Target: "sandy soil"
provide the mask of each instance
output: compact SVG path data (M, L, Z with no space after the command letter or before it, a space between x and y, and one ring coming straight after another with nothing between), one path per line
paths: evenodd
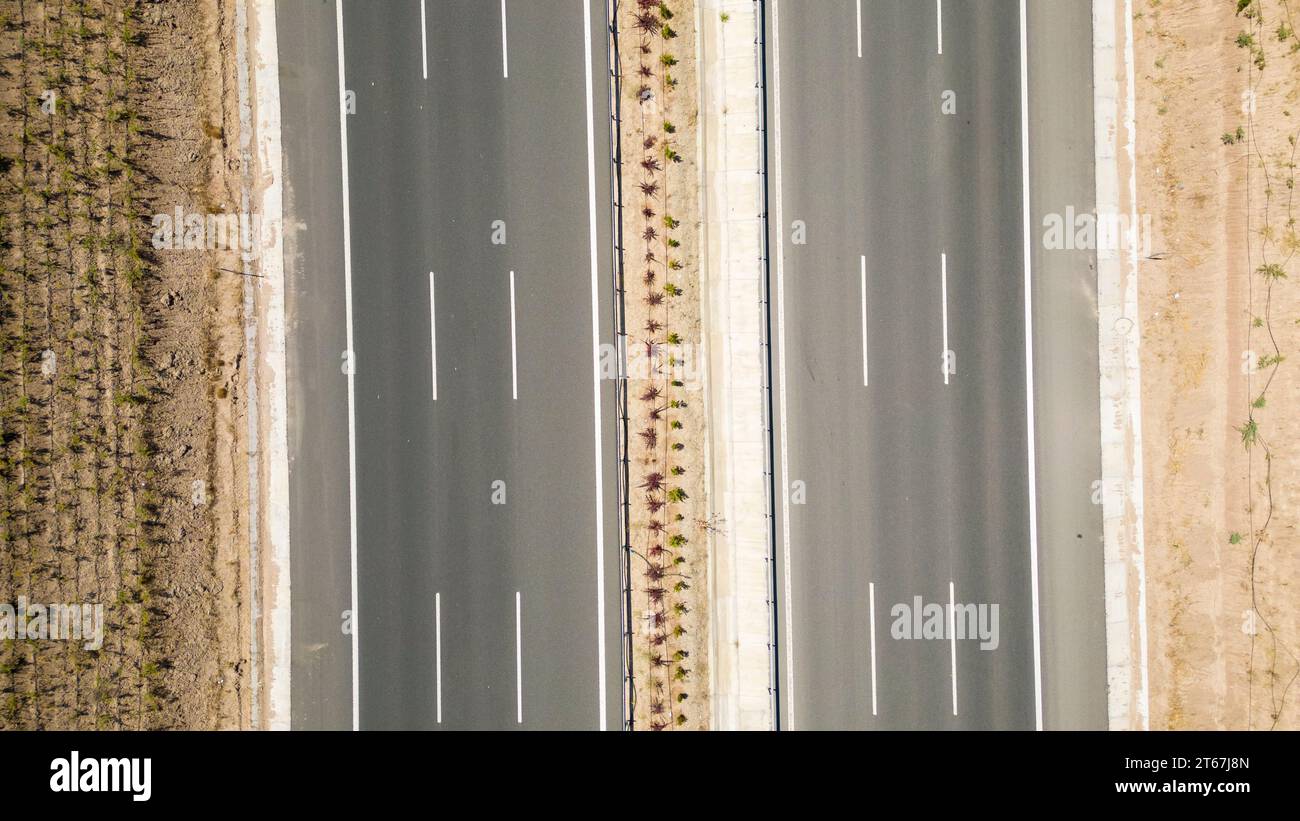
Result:
M231 4L205 0L148 3L135 0L0 0L1 101L0 158L0 286L0 406L3 410L0 602L97 603L105 607L105 639L98 651L63 641L6 641L0 649L0 728L153 729L247 727L245 578L244 463L240 315L242 280L220 269L237 269L235 253L153 249L153 214L235 211L238 176ZM41 109L44 91L54 91L57 108Z
M1253 0L1242 14L1234 15L1236 2L1138 0L1135 4L1139 211L1153 216L1152 256L1141 264L1142 358L1151 728L1299 728L1300 589L1300 509L1300 370L1300 362L1284 359L1300 350L1300 279L1294 196L1296 141L1300 126L1300 16L1296 0Z
M628 336L632 573L633 668L635 695L633 722L635 729L705 729L709 726L707 582L708 500L706 496L703 362L699 355L701 313L697 144L697 85L695 11L693 0L668 0L664 3L620 0L619 15L623 174L622 182L626 328Z

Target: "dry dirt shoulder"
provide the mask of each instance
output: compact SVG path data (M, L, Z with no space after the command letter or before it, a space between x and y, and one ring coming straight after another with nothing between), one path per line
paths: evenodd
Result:
M1300 49L1294 0L1222 0L1176 3L1135 1L1139 211L1153 215L1152 256L1141 265L1143 411L1151 710L1151 728L1300 728L1297 681L1300 670L1300 532L1300 412L1300 374L1291 360L1300 345L1300 302L1294 198L1296 143L1300 130Z
M246 664L243 490L240 293L233 253L156 249L154 214L235 212L238 207L233 82L231 5L208 0L147 3L136 0L0 0L1 101L0 166L0 406L3 410L0 603L90 603L104 606L103 644L92 649L74 641L8 639L0 647L0 728L136 729L246 727L249 704L240 679Z

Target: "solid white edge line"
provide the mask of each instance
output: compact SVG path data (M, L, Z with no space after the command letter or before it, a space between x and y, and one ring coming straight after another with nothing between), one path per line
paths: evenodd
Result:
M518 400L517 374L516 309L515 282L515 273L512 269L509 273L511 336L512 372L512 398Z
M873 717L877 715L877 671L876 648L875 607L874 582L869 582L870 640L870 658L872 713Z
M359 730L359 629L357 511L356 488L356 448L354 376L356 368L356 356L353 340L352 282L351 259L347 114L346 108L345 55L342 0L336 0L337 58L338 66L342 185L343 249L348 366L347 381L350 537L352 681L352 730Z
M943 36L942 13L942 0L936 0L937 37L937 54L943 55Z
M501 0L501 20L502 42L502 54L503 78L508 78L508 56L507 33L506 0Z
M942 365L944 384L948 386L951 367L948 328L947 282L946 273L946 253L941 253L941 280L942 302L942 330L943 338Z
M436 327L435 274L431 270L429 274L430 296L431 340L432 401L437 401L438 397Z
M601 433L599 287L595 155L594 114L590 0L584 0L584 33L588 174L589 253L590 259L592 322L592 365L594 424L595 482L596 574L597 602L598 728L605 731L607 717L604 564L603 458Z
M516 591L515 603L516 607L516 691L517 713L517 723L522 724L522 648L521 625L521 591Z
M436 720L437 724L442 724L442 674L441 631L440 604L440 592L435 592L435 644L436 656L435 660L436 676Z
M949 609L949 622L951 669L952 709L953 716L958 716L958 695L956 649L955 584L950 580L949 590L950 594Z
M427 34L426 11L425 0L420 0L421 30L422 64L423 79L428 80L427 51Z
M1039 614L1039 569L1038 564L1035 429L1031 257L1032 249L1030 207L1028 73L1027 50L1027 17L1025 0L1020 0L1019 20L1020 24L1021 127L1023 220L1024 246L1024 310L1026 357L1026 393L1030 552L1031 570L1031 597L1033 636L1035 730L1043 730L1041 642Z
M857 57L862 58L862 17L861 0L856 0L856 19Z
M865 254L860 257L861 279L861 322L862 344L863 376L864 387L868 386L868 341L867 318L866 285L866 265Z
M787 687L786 697L788 729L795 730L794 683L795 640L793 635L791 564L788 441L787 418L784 303L783 252L783 225L781 191L780 84L779 39L779 0L772 1L773 72L773 120L769 125L773 134L775 158L774 169L774 192L776 219L775 233L777 242L776 265L777 270L778 360L781 423L780 427L783 492L782 509L784 580L786 635L785 639L786 651Z

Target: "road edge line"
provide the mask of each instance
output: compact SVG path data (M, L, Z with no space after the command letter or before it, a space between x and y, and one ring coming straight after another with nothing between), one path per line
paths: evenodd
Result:
M596 542L598 729L607 730L607 691L605 634L606 630L605 611L604 525L603 454L600 405L601 395L598 235L596 204L594 82L590 0L583 0L584 65L585 81L589 237L589 251L591 278L592 342L592 368L594 417Z
M353 333L351 243L350 236L350 207L346 95L346 71L342 0L336 0L337 61L338 74L342 181L343 248L346 317L347 357L348 428L350 548L351 597L350 601L352 658L352 730L360 730L359 671L359 635L358 558L356 485L355 382L356 360Z
M1029 532L1031 572L1031 595L1033 646L1035 730L1043 730L1042 667L1039 591L1039 574L1036 463L1034 392L1032 273L1032 232L1030 207L1029 123L1028 86L1027 25L1026 0L1020 0L1020 32L1022 203L1024 239L1024 310L1026 354L1027 452L1029 499Z

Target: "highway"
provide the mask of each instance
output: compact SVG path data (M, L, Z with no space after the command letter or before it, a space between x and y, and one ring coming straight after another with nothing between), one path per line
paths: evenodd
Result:
M286 0L277 4L286 174L292 580L292 724L295 729L617 729L622 723L614 385L597 377L598 346L614 343L605 5L587 0L346 2Z
M1095 280L1091 253L1046 251L1039 237L1043 214L1093 208L1090 3L1072 0L974 2L970 0L768 0L765 11L774 466L778 501L775 534L780 726L785 729L967 729L1104 728L1106 690L1100 509L1090 496L1100 471ZM997 628L991 642L957 635L967 615ZM936 612L936 630L911 629Z

